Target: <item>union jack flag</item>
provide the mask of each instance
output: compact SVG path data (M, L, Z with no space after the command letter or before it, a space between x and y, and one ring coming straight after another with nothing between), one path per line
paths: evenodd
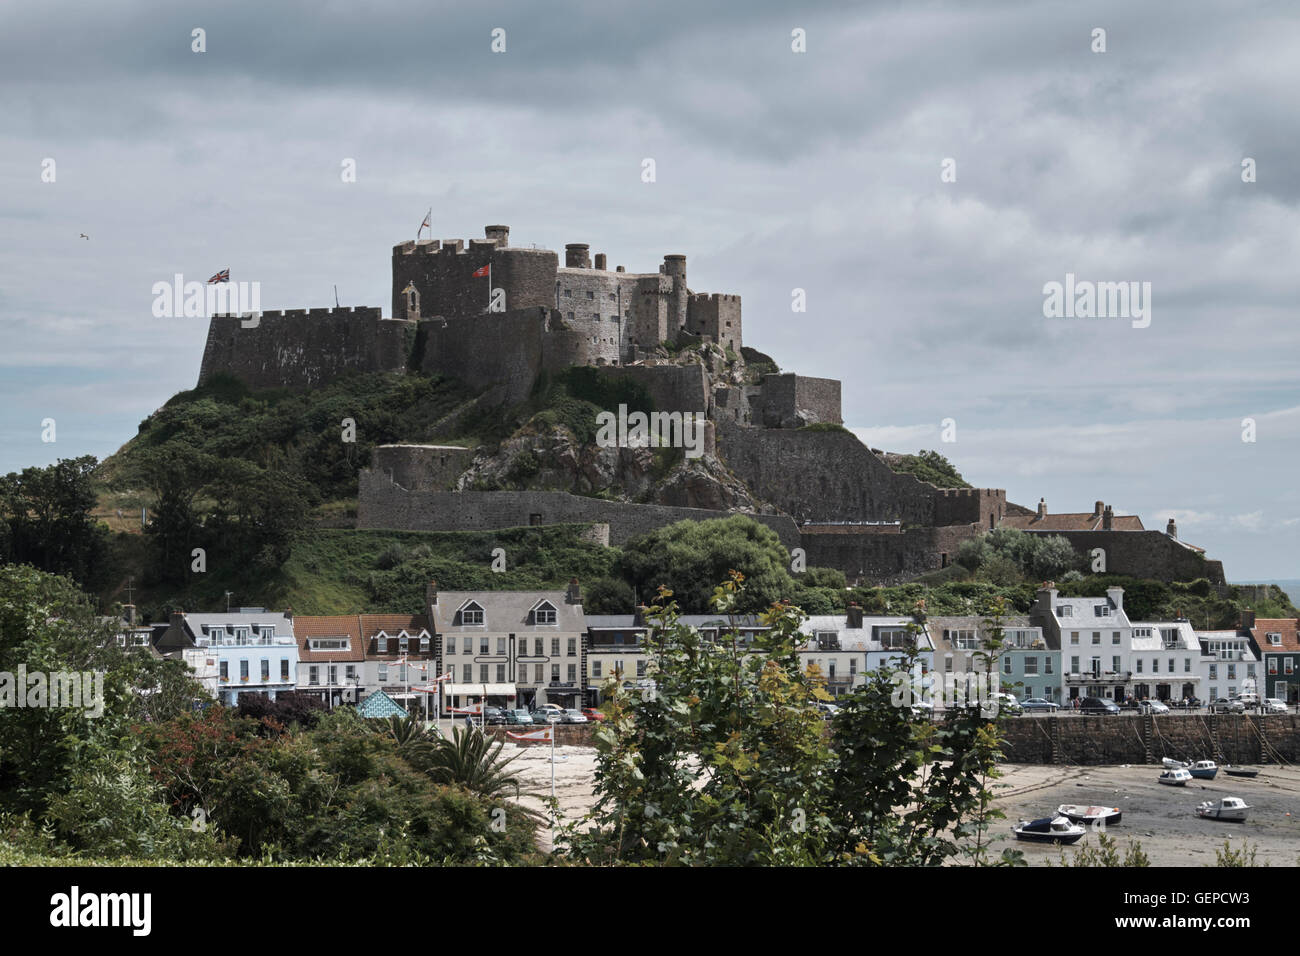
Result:
M207 280L208 284L227 282L230 280L230 270L228 268L217 273Z

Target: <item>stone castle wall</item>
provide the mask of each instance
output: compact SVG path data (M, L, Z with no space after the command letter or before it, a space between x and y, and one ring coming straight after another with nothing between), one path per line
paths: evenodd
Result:
M408 352L415 333L415 323L381 318L380 308L320 309L263 312L256 326L247 329L242 323L254 321L227 314L211 317L198 383L204 386L216 373L232 374L254 388L317 388L348 372L402 372L406 370Z
M601 368L599 375L604 377L621 380L630 380L643 386L653 401L656 411L669 412L701 412L711 415L712 411L707 379L703 366L697 363L683 366L669 365L648 366L642 365Z
M491 287L505 290L507 311L538 307L554 307L558 256L554 251L525 248L503 247L496 240L471 240L467 249L461 240L426 240L405 242L394 246L392 260L392 316L406 317L406 297L402 291L412 282L418 292L422 317L440 316L451 318L482 315L486 312L489 300L489 278L471 275L480 267L491 264Z
M384 473L403 488L414 491L449 490L454 487L456 480L473 462L473 449L457 446L399 444L377 446L372 450L371 468Z
M842 424L841 411L841 384L838 380L815 378L788 373L765 375L759 388L750 399L751 409L754 424L769 428L797 428L816 423Z
M1225 584L1222 562L1207 559L1158 530L1134 531L1084 531L1032 532L1028 533L1058 535L1067 539L1075 549L1087 556L1095 547L1105 551L1105 572L1166 581L1188 581L1206 577L1214 584Z
M729 513L704 509L609 501L557 492L522 491L462 492L411 492L393 483L386 474L366 469L359 476L358 528L436 531L462 531L573 523L600 523L609 525L609 543L616 546L655 529L684 519L701 520L727 517ZM799 533L792 519L782 515L754 515L749 516L775 530L788 549L799 545Z
M800 532L809 567L831 567L842 571L851 585L863 584L890 585L902 583L927 572L938 570L951 564L962 541L979 533L974 525L911 529L899 532L896 527L864 526L842 526L804 527Z

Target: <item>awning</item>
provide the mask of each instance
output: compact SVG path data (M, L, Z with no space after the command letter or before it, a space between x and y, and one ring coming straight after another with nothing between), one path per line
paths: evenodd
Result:
M516 696L516 686L511 683L450 683L447 687L447 694L452 695L480 697L493 696L504 696L509 697Z

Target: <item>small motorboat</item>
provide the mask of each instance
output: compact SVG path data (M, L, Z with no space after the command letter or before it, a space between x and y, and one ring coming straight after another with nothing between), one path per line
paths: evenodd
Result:
M1201 779L1214 779L1219 769L1213 760L1201 760L1194 763L1188 770L1194 778Z
M1251 809L1242 799L1234 797L1225 797L1217 801L1205 801L1197 806L1196 813L1198 817L1231 822L1245 822L1247 818L1247 812Z
M1191 774L1188 770L1181 768L1176 769L1168 769L1164 771L1159 775L1158 782L1162 784L1173 786L1185 786L1192 778Z
M1073 822L1064 816L1057 816L1030 821L1021 821L1011 828L1017 839L1030 842L1066 845L1074 844L1086 834L1086 828Z
M1187 762L1180 761L1166 757L1161 760L1163 765L1166 769L1177 769L1181 768L1186 769L1190 768L1191 764Z
M1261 772L1255 768L1249 768L1225 766L1224 770L1227 775L1242 778L1254 778Z
M1060 805L1057 810L1058 814L1067 818L1072 822L1086 827L1093 826L1099 826L1103 828L1121 823L1122 813L1120 808L1097 806L1069 805Z

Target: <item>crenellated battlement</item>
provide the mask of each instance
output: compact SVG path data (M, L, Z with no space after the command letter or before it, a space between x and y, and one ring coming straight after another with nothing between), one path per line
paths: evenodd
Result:
M693 293L689 296L693 301L711 303L732 303L739 305L742 296L735 294L711 293Z
M263 321L272 320L285 320L307 318L317 318L321 319L347 316L362 319L382 319L381 309L377 307L339 307L335 308L325 308L282 310L264 310L258 313ZM218 313L213 315L212 319L247 319L251 314Z

